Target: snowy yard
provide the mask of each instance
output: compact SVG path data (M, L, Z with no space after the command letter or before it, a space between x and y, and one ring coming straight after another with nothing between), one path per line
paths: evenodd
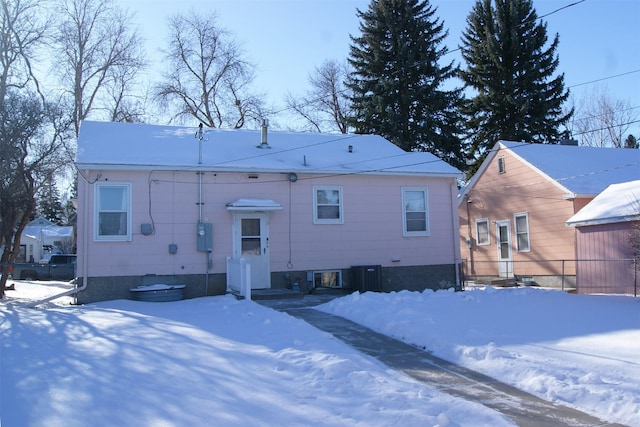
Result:
M69 285L19 282L0 304L0 414L2 426L183 426L190 425L269 426L273 425L372 426L504 426L513 424L492 410L441 393L392 370L300 320L249 301L238 301L228 295L165 303L149 303L121 300L69 307L70 298L57 300L45 309L25 309L23 301L57 291ZM344 316L391 336L424 347L439 356L498 378L542 397L572 406L611 422L640 426L640 300L629 297L568 295L558 291L489 288L458 292L357 293L325 303L320 309Z

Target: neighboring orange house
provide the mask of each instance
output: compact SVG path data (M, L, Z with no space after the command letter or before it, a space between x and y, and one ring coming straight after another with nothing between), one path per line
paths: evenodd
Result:
M572 145L536 144L499 141L493 148L477 172L462 190L459 197L459 215L461 247L465 278L475 280L489 280L493 278L514 278L543 286L574 288L576 268L575 228L566 226L565 222L611 184L630 181L640 178L640 150L634 149L583 147Z

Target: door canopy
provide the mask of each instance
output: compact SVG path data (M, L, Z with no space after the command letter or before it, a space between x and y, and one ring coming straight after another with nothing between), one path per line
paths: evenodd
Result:
M243 212L261 212L282 210L284 208L280 204L272 200L268 199L245 199L241 198L227 204L226 206L228 211Z

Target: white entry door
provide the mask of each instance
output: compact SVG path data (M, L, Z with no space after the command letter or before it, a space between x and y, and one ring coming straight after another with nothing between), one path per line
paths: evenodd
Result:
M513 277L513 270L512 253L510 239L510 220L496 221L496 239L498 247L498 265L499 277Z
M244 257L248 265L250 265L251 285L251 289L261 289L270 288L270 267L268 223L268 213L234 213L233 218L233 254L234 258Z

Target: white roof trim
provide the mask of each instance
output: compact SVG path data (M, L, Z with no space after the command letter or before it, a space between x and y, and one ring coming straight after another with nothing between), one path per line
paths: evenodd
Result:
M282 205L272 200L268 199L243 199L241 198L227 204L227 211L247 211L254 212L275 211L283 209Z

